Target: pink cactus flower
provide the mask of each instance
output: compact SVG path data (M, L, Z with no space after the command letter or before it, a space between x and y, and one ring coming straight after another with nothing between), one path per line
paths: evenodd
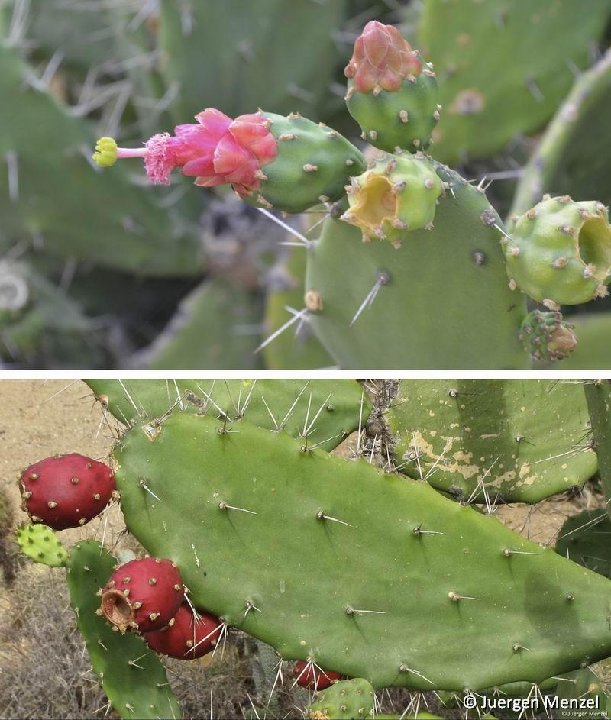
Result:
M195 176L195 185L210 187L229 184L242 196L258 191L263 174L261 168L275 158L277 153L276 141L269 129L269 122L261 112L240 116L233 120L217 109L207 108L196 116L197 124L184 124L176 126L174 136L164 133L153 135L141 149L118 148L113 138L102 138L97 142L93 160L102 167L112 165L117 159L139 157L143 158L149 180L156 184L168 184L173 168L180 167L184 175Z
M422 63L417 54L394 26L383 24L377 21L369 21L355 42L353 55L344 71L346 77L353 79L355 90L361 93L399 90L404 80L418 76L422 70Z

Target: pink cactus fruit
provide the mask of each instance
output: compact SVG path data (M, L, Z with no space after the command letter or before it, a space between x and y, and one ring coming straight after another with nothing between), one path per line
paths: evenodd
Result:
M30 516L33 522L42 522L56 530L81 526L99 514L106 506L110 500L116 487L114 474L111 468L103 463L77 453L73 453L46 458L30 466L23 471L20 478L20 486L22 497L22 507Z
M259 189L263 176L261 168L277 156L277 143L269 128L270 122L261 112L240 116L233 120L217 109L207 108L195 116L198 124L184 124L176 126L174 137L167 133L156 134L148 140L143 148L136 149L118 148L113 138L101 138L97 143L93 159L101 166L111 166L117 159L139 157L143 158L149 180L156 184L169 184L170 171L179 166L185 176L196 176L195 185L209 187L231 184L238 194L245 196Z
M344 71L345 76L353 80L353 89L361 93L399 90L404 80L418 76L422 70L422 63L417 54L402 36L396 27L375 21L369 21L355 43L353 55Z
M313 662L296 661L293 668L293 674L296 679L296 682L299 686L318 691L324 689L344 678L341 674L331 671L325 671L315 666Z
M101 606L98 613L103 616L121 632L131 629L145 633L163 628L173 619L184 599L184 587L180 573L175 564L169 560L152 557L130 561L118 567L113 573L101 592Z
M221 621L213 615L204 612L195 614L187 603L183 602L176 614L165 628L143 634L147 643L155 652L179 659L193 659L201 657L215 648L221 634L223 625Z

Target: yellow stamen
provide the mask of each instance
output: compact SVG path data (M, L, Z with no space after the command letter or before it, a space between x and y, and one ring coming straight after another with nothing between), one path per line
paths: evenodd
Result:
M109 167L115 164L117 157L118 146L115 140L110 137L102 137L96 142L95 151L92 158L95 163L101 167Z

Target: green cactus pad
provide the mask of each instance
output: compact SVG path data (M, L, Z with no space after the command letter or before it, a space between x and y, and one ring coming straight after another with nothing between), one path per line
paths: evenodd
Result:
M591 61L591 49L603 36L610 13L608 4L599 0L540 0L535 3L510 0L427 0L423 5L416 42L425 56L434 63L440 88L441 119L433 134L435 156L451 165L467 156L480 157L494 154L518 134L536 132L552 115L573 84L575 72L585 69Z
M363 720L373 717L374 699L374 688L368 681L357 678L356 679L340 681L319 692L307 711L307 717L313 720Z
M334 362L318 340L307 322L298 323L293 327L283 332L263 348L262 354L266 368L272 370L318 369L332 366ZM285 264L276 268L274 274L281 277L281 287L271 287L267 293L265 312L265 324L268 336L272 335L293 317L286 307L298 310L303 307L305 290L304 286L307 260L305 248L295 247L291 251Z
M260 299L256 293L236 287L232 284L219 278L205 281L188 294L181 302L175 315L150 346L141 351L132 360L132 366L141 368L163 370L197 370L218 368L247 370L260 368L260 360L254 352L260 341L260 337L256 329L260 321L261 307Z
M253 424L270 429L280 426L291 435L303 439L306 428L309 445L318 445L327 450L333 449L352 431L365 424L371 410L371 404L358 383L352 380L167 380L86 380L97 397L103 396L110 412L119 420L129 425L145 420L154 420L162 417L171 410L217 417L224 412L229 420L244 417Z
M611 696L608 692L608 682L604 682L598 675L587 667L559 677L556 694L559 700L558 708L552 708L553 717L558 720L572 720L576 718L599 718L603 720L611 715Z
M365 169L365 160L361 152L336 131L322 124L317 124L297 114L292 114L286 117L266 112L262 115L270 121L270 131L277 141L277 154L274 160L263 166L262 171L265 176L258 191L248 200L263 207L274 208L292 213L301 212L322 202L338 200L344 193L344 188L351 175L359 174Z
M282 433L273 433L244 422L227 428L216 419L185 414L168 417L153 437L146 427L136 426L125 435L114 453L123 512L129 529L151 553L176 561L195 606L205 608L237 627L274 646L285 659L311 659L321 667L367 680L377 687L400 685L424 689L475 689L518 680L537 681L611 654L611 631L608 624L610 582L507 530L496 520L442 497L425 483L382 472L365 461L349 462L320 451L303 452L302 444Z
M553 308L558 305L567 304L572 305L582 303L607 294L605 283L611 272L611 227L608 220L608 209L599 202L575 202L568 196L551 197L546 196L542 201L515 220L511 232L511 238L505 238L503 243L510 283L532 298Z
M553 191L558 194L570 194L577 200L595 199L607 205L611 204L611 180L609 170L609 153L603 150L609 145L609 127L608 118L611 113L611 94L608 89L611 79L611 51L608 50L598 62L577 78L572 89L546 129L536 149L523 169L513 202L511 214L522 214L538 201L545 192Z
M72 606L76 615L78 627L84 638L92 665L115 711L123 718L181 718L180 709L167 681L165 669L155 653L150 650L142 638L134 634L113 632L110 625L95 612L100 606L99 590L106 582L116 566L116 559L97 542L87 541L76 544L71 552L68 564L67 577Z
M528 359L518 341L518 330L526 311L524 298L509 290L501 244L503 225L481 190L468 184L457 173L435 163L436 174L450 186L437 205L433 230L405 231L399 250L383 242L363 244L359 230L343 222L329 218L325 223L320 240L309 250L306 289L319 293L323 308L310 316L314 331L340 367L364 369L449 369L518 368L526 366Z
M598 461L598 469L607 500L607 510L611 518L611 379L601 379L596 381L586 381L584 385L585 395L588 409L593 440L593 445Z
M242 0L198 0L187 3L161 2L159 10L160 14L159 41L162 58L160 69L167 87L177 87L177 97L171 108L176 122L182 122L207 107L215 107L232 117L251 112L258 107L269 107L280 113L295 111L313 115L329 97L329 88L341 59L336 36L343 28L349 4L346 0L326 0L322 2L309 0L259 0L255 3Z
M561 556L566 557L587 568L607 577L611 578L611 545L609 541L611 534L611 521L605 508L594 510L587 510L571 517L565 522L559 533L556 550Z
M596 471L596 458L588 443L588 415L581 386L560 381L506 380L459 380L421 381L401 381L397 396L388 413L388 423L396 440L395 460L401 471L413 477L424 478L435 487L458 497L480 502L498 497L509 501L536 502L548 496L583 484Z
M438 89L435 75L430 65L425 65L424 71L411 81L405 79L400 90L362 93L354 91L354 83L349 80L346 101L349 112L358 123L363 133L363 138L378 148L391 152L398 148L414 151L427 148L431 141L431 134L439 118Z
M395 154L378 153L363 174L352 178L348 193L349 209L341 216L342 220L356 226L362 231L364 242L373 238L386 239L397 248L410 237L405 231L423 229L432 230L438 198L443 193L443 183L433 168L432 163L422 154L399 153Z
M56 532L49 527L43 524L33 524L29 523L21 526L17 531L17 541L22 552L37 563L45 564L50 567L61 567L66 565L68 557L68 552L57 536Z
M141 275L191 275L200 273L203 265L198 240L194 233L173 225L171 212L158 206L154 193L134 185L125 169L117 168L111 173L97 174L87 161L93 146L91 129L82 118L74 116L47 91L33 86L33 70L20 59L14 48L0 46L0 96L7 100L0 105L0 157L10 159L11 171L0 173L0 212L4 234L15 239L33 237L38 243L45 242L45 251L53 255L67 256L75 260L88 260L105 266L134 271ZM40 132L39 123L44 125L44 133Z
M523 344L524 348L534 360L552 362L564 359L570 355L577 345L577 339L573 330L573 325L564 321L561 313L557 311L543 312L536 309L526 316L522 324L519 335L520 340Z

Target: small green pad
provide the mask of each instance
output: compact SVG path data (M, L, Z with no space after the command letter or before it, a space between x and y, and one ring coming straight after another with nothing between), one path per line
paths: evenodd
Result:
M21 526L17 531L17 541L22 552L36 562L52 567L58 567L65 566L68 558L68 552L57 536L56 532L51 528L43 524L35 524L29 523Z
M181 713L178 704L168 684L164 667L154 652L150 650L142 638L134 634L114 632L106 621L95 612L100 605L99 591L109 578L117 564L116 558L106 551L99 542L85 541L74 546L69 559L67 577L72 606L76 614L78 628L84 637L92 665L115 711L123 718L181 718Z
M308 717L314 720L364 720L373 716L374 700L374 688L369 682L363 679L357 678L356 679L340 681L319 692L314 700L308 708Z
M482 688L518 680L539 681L611 654L611 629L608 622L611 582L512 532L492 518L447 499L424 483L381 471L365 461L348 462L328 453L302 451L302 444L287 435L258 428L245 421L228 427L214 418L182 414L168 417L153 438L146 427L136 426L126 433L114 454L122 507L128 528L151 554L172 559L179 567L193 603L276 648L284 659L312 659L319 667L370 681L375 687L408 686L424 690Z
M499 497L507 501L536 502L550 495L580 486L596 472L596 457L588 444L588 415L581 386L560 381L534 380L408 380L400 382L398 394L388 413L388 423L396 441L395 461L401 471L413 477L426 479L433 486L457 497L479 502Z
M320 444L323 449L332 450L351 432L365 423L371 410L371 404L358 382L351 380L127 380L86 380L97 397L104 396L108 399L108 409L119 420L129 425L145 419L150 421L163 416L171 410L217 417L223 413L233 420L243 417L255 425L270 429L281 427L292 436L303 438L307 431L309 446Z

